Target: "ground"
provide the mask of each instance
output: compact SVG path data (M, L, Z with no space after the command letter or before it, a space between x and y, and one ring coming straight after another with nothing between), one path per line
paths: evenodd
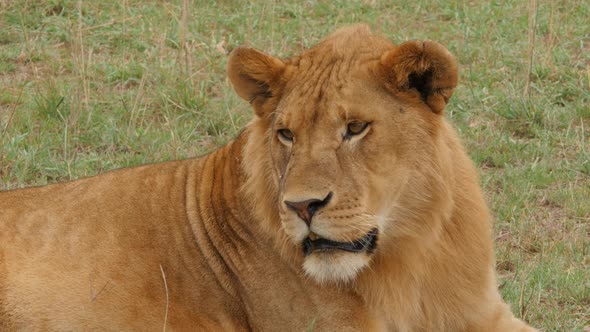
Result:
M558 1L379 1L299 1L287 3L276 1L159 1L109 0L93 2L58 0L0 1L0 190L69 180L125 166L195 156L216 148L236 135L252 115L249 106L237 98L224 74L228 51L238 45L248 44L277 56L288 56L312 45L339 26L364 21L397 43L410 39L433 39L447 46L460 62L460 84L447 110L447 117L456 125L476 165L481 169L483 186L494 213L499 287L517 316L546 331L581 331L590 326L590 117L590 4L582 0Z

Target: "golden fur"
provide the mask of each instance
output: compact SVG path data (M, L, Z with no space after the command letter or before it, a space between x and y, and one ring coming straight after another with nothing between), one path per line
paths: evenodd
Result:
M0 330L238 330L299 331L304 330L467 331L535 331L515 318L502 301L496 287L490 220L474 169L451 126L444 120L444 109L457 83L457 64L446 49L433 41L410 41L397 46L373 33L364 25L339 30L299 56L282 60L246 47L233 50L227 72L238 94L251 103L257 116L232 143L202 158L123 169L72 182L0 193ZM333 243L361 245L351 252L331 247ZM304 243L331 244L303 254ZM314 201L314 208L298 210L292 206Z

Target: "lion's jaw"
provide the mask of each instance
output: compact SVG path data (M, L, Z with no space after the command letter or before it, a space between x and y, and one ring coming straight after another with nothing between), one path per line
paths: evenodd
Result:
M358 253L354 254L343 252L330 252L324 253L320 252L306 257L303 266L305 274L322 284L333 282L347 283L355 279L359 272L369 265L370 257L366 254Z
M377 246L379 231L377 226L368 232L353 239L343 238L336 240L332 240L339 231L326 231L325 235L321 232L314 230L313 225L310 229L297 232L293 232L293 228L285 227L285 231L296 246L301 248L304 255L303 266L305 274L320 283L339 282L337 283L348 282L354 280L360 271L368 266L375 251ZM283 224L301 222L289 219L288 221L283 221ZM363 234L357 230L355 233ZM330 222L326 220L326 224ZM368 225L369 223L363 222Z

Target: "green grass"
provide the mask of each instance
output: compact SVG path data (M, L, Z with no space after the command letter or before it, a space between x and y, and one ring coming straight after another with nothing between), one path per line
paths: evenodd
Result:
M225 76L226 52L243 43L279 56L289 56L311 45L337 27L351 23L366 22L398 43L410 39L434 39L449 47L461 64L461 83L446 113L458 128L474 161L481 168L483 185L496 217L497 257L501 291L517 315L546 331L581 331L590 324L590 58L589 3L581 0L540 2L537 6L532 71L527 75L529 56L529 4L525 1L468 2L464 1L299 1L295 2L261 1L104 1L0 1L0 189L46 184L95 174L115 168L198 155L213 149L235 136L252 116L249 107L234 94ZM529 94L523 94L527 82L531 84Z

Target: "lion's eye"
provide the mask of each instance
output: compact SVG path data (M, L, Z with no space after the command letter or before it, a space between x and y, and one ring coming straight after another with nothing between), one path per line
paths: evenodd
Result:
M347 139L351 138L353 136L359 135L363 133L367 128L369 124L365 122L352 122L347 125L347 130L344 138Z
M285 142L290 143L293 141L294 135L289 129L281 129L277 131L277 132L279 139Z

